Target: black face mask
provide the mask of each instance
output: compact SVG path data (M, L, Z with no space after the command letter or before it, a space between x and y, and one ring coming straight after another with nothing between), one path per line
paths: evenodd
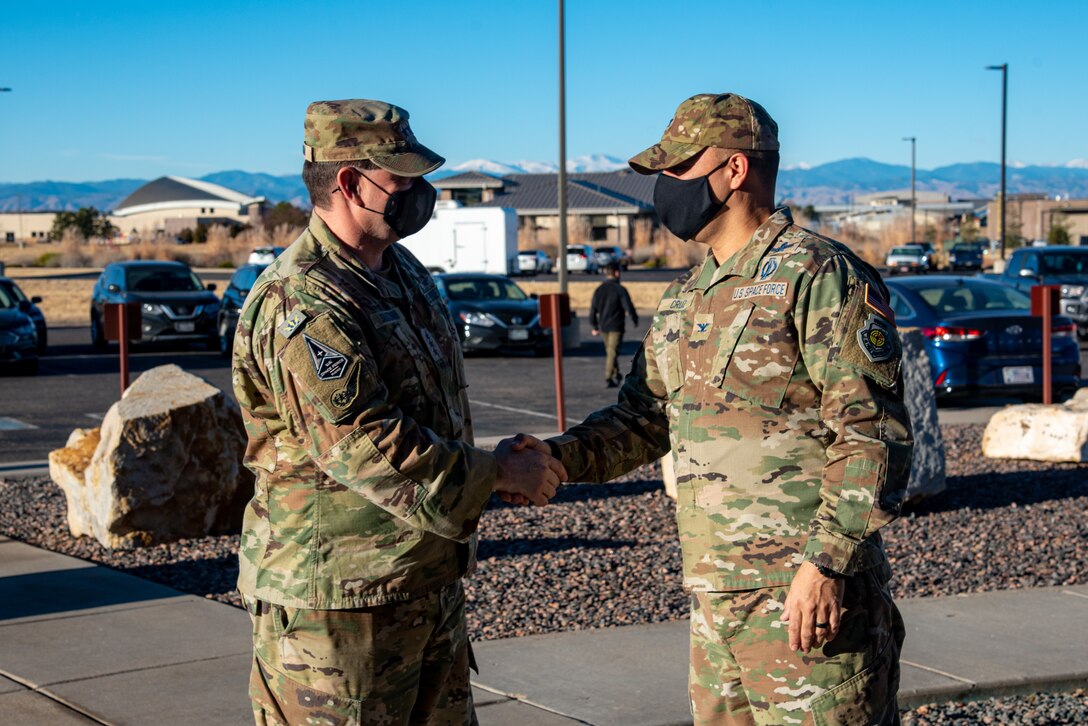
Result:
M387 191L360 171L361 175L388 196L384 211L375 210L365 207L370 211L382 214L383 218L398 237L402 239L420 231L431 218L437 198L437 191L431 184L421 177L415 179L409 188L391 193Z
M663 225L681 240L689 241L714 218L732 194L732 189L720 203L714 199L708 177L719 169L727 164L728 159L705 175L694 179L684 180L662 174L658 176L654 189L654 207Z

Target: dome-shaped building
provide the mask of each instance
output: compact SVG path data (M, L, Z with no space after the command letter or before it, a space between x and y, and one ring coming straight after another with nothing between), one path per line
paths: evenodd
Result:
M257 227L261 222L266 206L265 197L252 197L213 183L175 176L164 176L141 186L124 199L111 214L111 221L123 234L162 233L172 236L187 228L192 230L199 224L210 226L218 224L230 226L248 224Z

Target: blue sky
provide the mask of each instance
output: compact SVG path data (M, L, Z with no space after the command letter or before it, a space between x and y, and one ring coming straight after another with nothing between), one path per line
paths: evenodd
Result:
M206 0L140 2L52 0L48 3L4 2L0 38L0 85L15 89L0 95L0 182L194 176L230 169L285 174L299 171L303 111L310 100L371 96L408 108L418 137L455 163L475 158L554 161L557 157L556 0L402 0L352 3ZM568 157L600 153L626 158L657 139L679 101L696 92L736 91L762 102L779 122L784 164L816 164L856 156L909 165L908 135L917 136L919 168L999 158L1000 73L984 71L986 64L1010 63L1009 159L1057 165L1088 156L1088 56L1082 47L1088 23L1088 2L776 2L567 0Z

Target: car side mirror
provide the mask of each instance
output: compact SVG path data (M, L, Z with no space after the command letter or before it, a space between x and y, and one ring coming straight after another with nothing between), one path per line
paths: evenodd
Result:
M107 288L108 292L115 293L121 292L120 291L120 286L116 284L110 284Z
M216 291L217 287L218 286L214 283L210 283L212 284L207 285L207 290L212 292Z
M539 295L536 293L531 293L530 295L530 299L534 300L538 300L539 299Z
M33 304L39 304L43 302L43 298L40 296L33 296L30 301Z
M1028 268L1024 268L1019 271L1019 276L1025 278L1037 278L1036 272Z

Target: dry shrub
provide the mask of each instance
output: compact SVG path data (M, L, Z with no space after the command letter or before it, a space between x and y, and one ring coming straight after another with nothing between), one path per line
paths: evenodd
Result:
M73 228L67 228L60 242L60 253L59 262L61 267L87 267L91 261L91 256L88 249L88 242L81 232Z

